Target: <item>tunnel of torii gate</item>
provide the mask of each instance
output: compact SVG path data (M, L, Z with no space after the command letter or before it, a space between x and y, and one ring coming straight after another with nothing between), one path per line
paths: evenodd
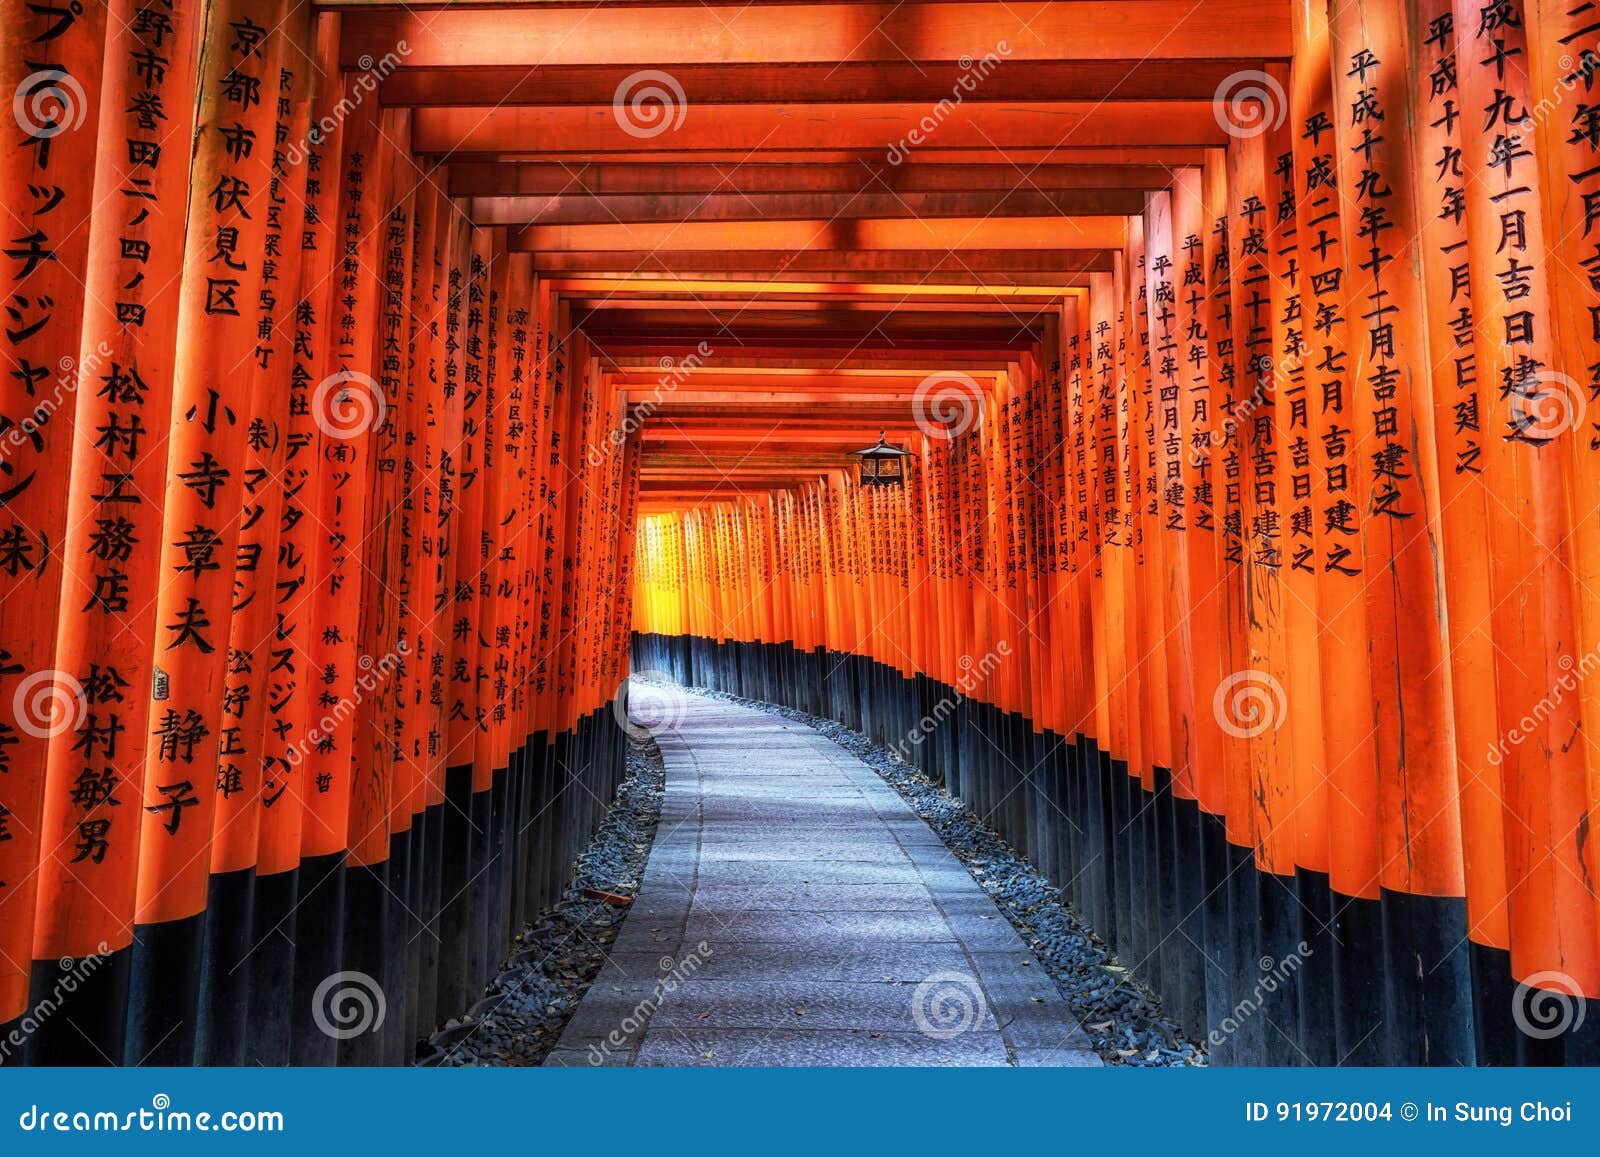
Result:
M1133 0L411 5L273 0L0 0L0 95L14 94L2 158L0 256L0 1031L30 1022L15 1063L391 1064L476 999L520 927L556 898L624 772L618 705L630 671L825 715L899 750L1030 859L1196 1040L1251 998L1260 1012L1211 1051L1211 1063L1495 1065L1600 1061L1600 921L1594 828L1600 795L1600 267L1600 16L1571 0ZM317 988L344 969L380 977L391 997L384 1031L344 1040L310 1028ZM881 480L852 454L881 440L906 453ZM1542 1032L1523 1013L1549 995L1580 1014ZM1263 987L1262 960L1296 961Z

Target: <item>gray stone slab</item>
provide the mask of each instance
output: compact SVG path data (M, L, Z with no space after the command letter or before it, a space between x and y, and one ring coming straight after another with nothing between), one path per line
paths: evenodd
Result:
M587 1047L588 1042L574 1042L569 1047L564 1036L562 1046L549 1053L543 1063L547 1067L566 1067L579 1068L602 1067L625 1067L632 1063L631 1053L611 1052L602 1051L601 1042L593 1042L593 1050Z
M649 1033L634 1063L645 1066L824 1067L1001 1067L1010 1063L1005 1045L998 1033L970 1033L943 1041L918 1033L883 1033L874 1031L754 1030L700 1031L684 1034L665 1030Z
M614 951L608 954L602 971L597 981L619 986L636 985L651 985L675 973L685 953L681 947L676 951Z
M1013 927L997 912L992 916L957 914L947 914L946 919L953 935L975 952L1000 951L1024 951L1026 946Z
M910 817L904 820L898 819L880 820L889 834L903 846L919 846L946 849L939 836L917 817Z
M1088 1038L1076 1021L1058 1004L1012 1004L991 1007L991 1012L1005 1038L1016 1048L1048 1048L1092 1052Z
M705 887L734 884L748 886L785 885L924 885L925 878L913 864L901 863L846 861L809 863L797 866L789 862L765 862L745 861L700 864L699 885Z
M689 940L724 938L750 942L795 942L818 938L848 938L860 941L864 952L871 952L875 940L933 942L955 938L945 921L935 913L882 912L878 913L800 911L794 912L732 912L712 915L692 910L684 935Z
M630 913L630 920L635 921L636 928L646 928L650 930L671 929L673 935L679 935L688 918L691 902L688 893L676 895L662 895L651 898L640 906L640 910ZM632 939L640 934L625 927L622 933ZM651 942L660 942L659 935L651 935Z
M786 861L801 864L819 861L830 862L879 862L900 863L905 861L906 853L893 843L871 844L857 841L764 843L752 841L730 842L717 841L702 847L701 854L702 861L738 862L743 861Z
M702 881L694 894L694 912L701 913L707 910L725 912L767 910L856 911L860 912L911 911L938 914L928 889L918 884L708 884Z
M1048 1000L1057 994L1055 983L1034 955L1030 951L992 952L972 951L970 957L973 969L984 982L993 999L1007 998L1020 1001L1040 997Z
M883 982L888 980L918 982L933 974L971 970L970 959L964 949L954 941L884 945L864 956L857 940L835 940L798 943L706 943L709 951L697 953L691 976L703 980L757 981L774 978L796 981ZM612 952L606 965L622 980L655 977L664 952ZM687 960L697 945L682 944L673 961Z
M1017 1067L1028 1068L1044 1067L1091 1068L1104 1067L1104 1063L1097 1054L1086 1048L1019 1048L1013 1049Z
M750 844L754 846L783 848L793 846L823 850L848 851L860 841L863 828L878 823L872 819L849 822L822 822L804 826L788 823L779 824L768 821L719 821L706 819L701 840L702 848L719 848L729 845Z
M882 822L870 809L851 805L850 801L834 801L820 804L814 815L802 810L797 814L793 800L756 800L718 801L706 809L702 823L708 835L727 838L737 834L753 834L757 838L768 838L775 834L792 837L821 830L848 829L860 830L865 826L876 826Z
M685 1031L753 1028L790 1030L797 1029L871 1030L898 1033L918 1033L930 1024L921 982L862 982L766 980L752 981L712 981L697 977L681 986L656 1012L650 1024L654 1030L673 1028ZM957 1028L962 1032L998 1032L998 1024L982 1001L974 999L951 1025L932 1024L933 1029Z
M902 854L911 862L919 867L934 869L953 869L967 875L969 882L972 878L958 859L943 845L902 845ZM972 889L977 890L976 882L972 882Z
M670 952L684 937L683 924L674 922L636 921L629 917L613 944L612 952Z
M596 982L585 995L577 1011L564 1030L558 1047L571 1047L574 1042L614 1039L641 1040L649 1023L669 997L654 980L623 983L613 983L601 979Z

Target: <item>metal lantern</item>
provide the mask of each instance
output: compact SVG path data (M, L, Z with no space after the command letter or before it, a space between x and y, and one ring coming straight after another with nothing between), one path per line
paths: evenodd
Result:
M907 451L887 444L884 433L880 431L880 438L874 446L849 452L860 459L860 482L862 486L896 487L903 486L905 479L904 459L910 456Z

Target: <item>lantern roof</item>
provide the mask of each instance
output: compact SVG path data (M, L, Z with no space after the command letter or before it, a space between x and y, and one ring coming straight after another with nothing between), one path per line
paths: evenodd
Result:
M884 430L880 432L880 436L876 445L848 452L863 459L883 460L888 459L898 459L911 456L909 451L887 444Z

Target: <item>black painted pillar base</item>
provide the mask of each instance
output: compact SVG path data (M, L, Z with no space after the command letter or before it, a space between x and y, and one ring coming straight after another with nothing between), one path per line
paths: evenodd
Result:
M1470 962L1464 899L1421 896L1381 889L1388 1022L1391 1026L1389 1063L1396 1065L1465 1066L1474 1065Z
M492 790L473 791L469 803L470 826L470 875L467 887L467 949L465 982L468 1004L475 1003L490 967L489 923L490 903L490 861L493 854L493 815Z
M527 764L527 746L525 741L511 752L509 763L507 836L508 842L506 849L508 881L505 917L508 937L514 937L523 923L522 914L526 910L527 857L528 847L527 834L529 791Z
M1227 932L1230 940L1229 1017L1232 1023L1230 1064L1259 1066L1266 1063L1265 1024L1261 1012L1261 994L1258 986L1261 958L1259 954L1258 927L1260 920L1261 884L1256 869L1253 849L1227 842L1228 869L1226 890L1228 903Z
M1571 999L1568 1028L1561 1037L1564 1051L1563 1064L1572 1067L1589 1067L1600 1066L1600 999L1575 997Z
M558 758L559 732L546 737L536 799L538 803L537 845L539 864L539 890L538 907L543 908L556 903L562 885L556 853L559 824L558 812L560 788Z
M1126 781L1126 776L1117 770L1107 751L1096 748L1094 752L1098 815L1097 875L1099 919L1098 927L1105 942L1114 947L1120 943L1123 935L1119 894L1126 886L1117 869L1118 846L1117 831L1118 808L1115 797L1116 784Z
M470 903L467 891L471 870L472 768L467 764L449 768L445 771L445 798L442 808L442 844L440 858L440 904L437 975L436 1015L444 1019L455 1015L467 1006L468 938Z
M23 1050L25 1046L25 1024L29 1018L27 1013L0 1024L0 1068L12 1067L17 1068L24 1066Z
M1148 817L1145 835L1146 883L1148 890L1149 919L1153 937L1147 951L1146 982L1163 996L1164 1003L1175 1003L1179 984L1176 957L1180 946L1172 942L1171 934L1177 920L1173 851L1173 818L1174 802L1171 770L1156 765L1152 770L1152 790L1143 801Z
M1503 1002L1498 1011L1510 1010L1512 1048L1511 1063L1523 1066L1593 1066L1600 1063L1600 1001L1585 998L1572 992L1565 976L1559 972L1545 978L1563 987L1540 987L1515 981L1511 978L1508 953L1480 948L1474 944L1475 958L1492 952L1504 960L1505 970L1501 982Z
M1224 816L1202 811L1200 815L1200 866L1204 899L1202 909L1204 957L1204 985L1206 1038L1210 1049L1211 1063L1218 1065L1234 1064L1235 1054L1227 1021L1234 1016L1231 978L1234 970L1232 937L1229 932L1228 875L1231 865Z
M317 992L324 982L342 970L346 872L343 851L303 860L298 873L299 892L296 915L294 977L291 1013L291 1063L296 1066L328 1066L337 1063L337 1042L319 1023Z
M1300 966L1305 954L1301 949L1298 877L1257 870L1255 876L1258 888L1257 960L1253 982L1261 988L1261 1033L1264 1061L1268 1065L1294 1067L1308 1063L1302 1044L1299 1008Z
M284 994L293 992L296 943L298 870L256 876L252 920L252 950L249 961L248 1034L244 1064L256 1066L286 1066L291 1063L291 1021L284 1013Z
M1472 942L1469 946L1472 980L1474 1015L1474 1045L1478 1066L1498 1067L1518 1064L1518 1030L1514 1020L1517 998L1517 986L1512 977L1509 952Z
M393 1065L405 1064L414 1052L415 1004L410 948L412 914L415 910L412 879L413 873L411 831L410 827L390 835L388 861L387 922L383 947L387 971L386 998L388 1006L382 1032L383 1063Z
M530 921L548 903L547 857L550 796L549 736L543 730L535 732L530 742L529 759L529 816L526 837L529 842L527 901L523 914L523 923Z
M1348 1066L1380 1066L1388 1063L1388 1025L1384 993L1384 932L1382 908L1377 900L1346 896L1334 890L1330 899L1335 985L1334 1001L1338 1064Z
M254 867L210 876L204 927L198 1025L195 1046L195 1063L205 1066L236 1066L243 1063L248 1029L247 1017L251 976L248 964L253 942Z
M1085 819L1081 806L1081 790L1080 737L1073 734L1061 737L1061 745L1055 755L1056 765L1055 771L1061 811L1057 821L1061 828L1060 837L1061 874L1058 882L1065 896L1081 907L1079 900L1083 888L1081 848Z
M420 1038L430 1036L439 1026L438 1005L439 952L443 827L443 804L434 804L425 808L415 821L421 831L421 843L419 883L421 925L417 932L416 978L417 1006L417 1033Z
M1297 871L1295 881L1298 903L1298 939L1305 947L1298 965L1298 1007L1300 1026L1300 1045L1307 1063L1318 1066L1332 1066L1338 1063L1334 997L1336 993L1331 915L1331 889L1327 874L1302 868Z
M188 1066L194 1064L205 919L202 912L183 919L135 927L129 995L127 1035L124 1050L124 1063L131 1066Z
M490 810L487 829L490 843L486 868L486 946L485 969L478 977L481 983L494 970L497 963L505 958L509 931L510 882L511 874L509 857L511 828L510 817L510 772L508 768L494 771L489 796Z
M1111 820L1109 827L1111 864L1115 878L1114 904L1115 908L1114 941L1118 953L1123 956L1136 956L1140 946L1140 929L1134 918L1135 905L1133 859L1134 791L1127 761L1109 757Z
M0 1027L0 1064L39 1066L115 1066L123 1063L132 957L131 945L112 952L83 957L33 961L30 973L29 1012L9 1024L26 1037L20 1046L12 1041L8 1031ZM52 1010L30 1025L32 1011L48 1008Z
M1168 1005L1169 1014L1196 1041L1203 1041L1207 1028L1206 962L1204 953L1195 949L1205 944L1205 882L1202 864L1202 814L1197 800L1175 796L1173 805L1171 851L1178 951L1172 954L1177 980L1173 999Z
M348 864L345 869L345 918L343 926L343 957L337 980L328 981L317 991L320 1027L337 1041L337 1063L341 1066L373 1066L385 1064L384 1034L396 1012L389 954L389 860L371 864Z
M405 1036L406 1060L410 1060L418 1042L431 1034L434 1026L422 1020L422 963L424 944L428 937L427 878L436 873L437 865L429 856L428 832L425 826L426 808L414 815L408 834L410 846L410 872L407 894L410 910L404 914L408 1017Z

